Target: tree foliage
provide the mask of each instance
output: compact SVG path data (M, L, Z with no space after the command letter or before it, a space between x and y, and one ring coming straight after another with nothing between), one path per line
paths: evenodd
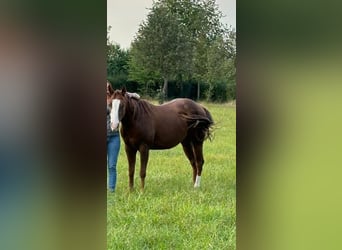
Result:
M109 41L109 37L107 34L107 75L108 81L109 79L111 83L116 86L123 85L127 82L128 76L128 66L129 52L128 50L124 50L120 48L120 45L112 43ZM108 33L111 27L108 27L107 33Z
M227 37L222 36L215 39L208 48L207 53L207 65L206 74L204 75L204 79L207 83L209 87L206 95L208 101L213 100L222 101L226 99L235 99L235 86L236 88L235 79L236 74L235 65L235 60L236 56L235 47L235 32L230 32Z
M154 2L146 19L141 24L129 51L124 51L117 45L109 44L107 58L107 74L118 81L131 81L139 83L139 91L150 95L149 88L160 88L161 97L176 97L175 93L168 94L168 90L173 91L179 87L181 92L186 89L191 92L191 98L205 98L210 101L225 101L229 99L235 99L235 60L236 56L235 31L222 25L220 21L222 14L219 10L214 0L159 0ZM156 93L152 92L154 98Z
M191 62L191 44L187 32L187 27L182 21L179 12L182 9L175 6L180 2L168 0L170 1L161 1L154 3L150 13L148 14L147 21L142 23L138 32L138 34L132 45L132 61L134 66L140 65L144 67L147 72L155 72L155 75L159 75L164 81L163 92L167 95L167 85L169 80L175 78L177 74L183 74L187 72L187 67ZM135 74L131 71L133 75Z

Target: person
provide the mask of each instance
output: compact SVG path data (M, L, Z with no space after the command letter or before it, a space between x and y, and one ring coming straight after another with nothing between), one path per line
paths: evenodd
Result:
M119 153L120 149L120 140L119 127L114 130L112 130L110 123L110 110L111 98L110 98L114 91L111 86L111 85L107 80L107 155L108 177L108 188L109 192L114 192L116 187L117 171L116 167ZM126 92L129 97L138 99L141 97L136 93L134 93Z

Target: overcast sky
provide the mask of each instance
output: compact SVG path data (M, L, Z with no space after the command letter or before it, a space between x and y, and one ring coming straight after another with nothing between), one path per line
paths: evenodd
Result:
M146 19L147 13L150 11L147 9L152 7L153 0L107 0L107 26L112 26L110 34L110 39L115 42L119 44L122 48L129 48L132 41L142 21ZM236 28L236 0L216 0L220 10L225 16L222 20L223 23L230 25L234 28Z

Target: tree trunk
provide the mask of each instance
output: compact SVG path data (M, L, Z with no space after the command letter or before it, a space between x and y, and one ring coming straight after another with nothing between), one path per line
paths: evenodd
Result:
M163 102L166 98L167 100L168 94L168 80L169 79L165 78L164 79L163 91L162 96L163 94L162 98Z
M183 81L181 81L180 84L180 96L183 97L184 97L183 83Z
M200 97L200 82L198 82L197 85L197 101L199 101Z

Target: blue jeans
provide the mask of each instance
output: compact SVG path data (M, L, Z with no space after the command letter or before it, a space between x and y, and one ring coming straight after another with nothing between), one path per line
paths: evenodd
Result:
M117 172L116 168L120 147L120 136L118 132L117 134L109 136L107 136L107 156L108 176L108 187L110 191L114 191L116 186L116 180Z

